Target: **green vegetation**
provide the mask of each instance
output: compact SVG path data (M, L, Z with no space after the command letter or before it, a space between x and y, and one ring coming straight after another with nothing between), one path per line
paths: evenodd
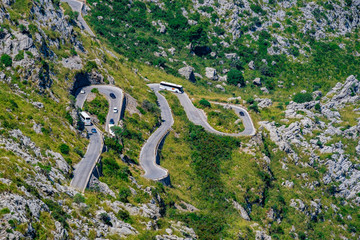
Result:
M293 97L293 101L297 103L303 103L308 102L313 100L312 94L310 93L296 93Z
M24 52L25 51L21 50L19 52L14 58L15 61L20 61L24 59Z
M78 193L74 196L73 201L78 204L86 202L85 201L85 197L82 195Z
M93 90L92 88L92 93L95 93L95 98L90 101L85 101L83 109L87 112L88 112L93 115L96 115L101 125L105 124L106 120L106 117L109 110L109 104L106 98L100 94L99 94L98 90L94 88Z
M12 66L12 59L9 55L5 54L2 54L0 60L1 65L2 65L6 67L8 67Z
M244 78L240 70L232 69L228 72L227 77L227 81L229 84L237 86L238 84L242 87L246 85L245 84Z
M204 99L201 99L199 102L200 105L204 107L211 108L211 106L210 102Z
M70 150L69 146L65 144L61 144L59 148L60 152L67 155L68 153L69 155Z

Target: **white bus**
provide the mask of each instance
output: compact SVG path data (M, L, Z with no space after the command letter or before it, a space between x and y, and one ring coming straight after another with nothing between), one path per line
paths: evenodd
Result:
M91 124L91 120L90 116L85 112L84 111L80 112L80 118L83 123L84 121L84 125L86 126L93 125Z
M167 90L177 93L183 93L183 87L180 85L175 84L162 81L160 84L160 89L163 90Z

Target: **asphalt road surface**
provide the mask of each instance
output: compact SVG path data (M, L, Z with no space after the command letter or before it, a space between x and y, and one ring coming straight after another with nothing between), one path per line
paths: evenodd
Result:
M78 17L77 21L78 20L82 26L90 35L94 37L95 35L92 31L90 27L89 27L84 19L83 20L82 13L83 3L75 0L60 0L61 2L65 2L69 4L69 5L72 9L74 11L79 13Z
M161 112L162 124L149 138L143 147L140 154L140 163L145 172L144 177L153 180L161 180L168 176L168 171L160 166L156 161L158 146L170 129L174 122L170 108L164 96L159 93L159 84L147 84L156 94ZM245 129L242 133L224 133L216 130L210 126L204 113L195 107L186 93L173 93L179 98L180 102L184 109L189 120L195 124L203 126L206 131L219 135L234 136L247 136L254 135L256 131L249 114L244 108L235 105L231 105L220 103L212 103L226 106L234 110L238 116L242 119ZM240 112L244 112L244 116L240 116Z
M242 119L245 129L243 132L237 133L224 133L216 130L207 122L207 118L204 112L194 106L188 95L185 92L180 94L179 93L175 93L184 109L189 120L196 125L201 125L208 132L220 135L227 136L234 136L232 137L242 136L255 135L255 129L249 114L244 108L234 105L213 102L211 102L215 104L226 105L230 107L234 110L237 115ZM245 116L240 116L239 112L243 112Z
M168 176L168 171L160 166L156 163L157 153L158 147L163 138L164 138L170 129L174 122L172 115L171 110L164 96L159 93L159 84L149 84L148 86L154 91L158 99L158 103L161 111L161 117L162 121L161 125L149 138L146 142L141 150L140 155L140 164L142 168L143 168L145 172L144 177L149 179L156 180L160 180Z
M103 145L103 140L101 132L94 126L86 126L86 130L90 133L92 128L96 128L97 133L90 134L90 143L88 146L87 151L83 158L75 167L73 180L71 182L71 186L83 192L87 185L94 168L100 155L102 151ZM95 85L93 86L89 86L78 90L78 94L76 100L76 107L82 108L85 101L88 95L91 91L91 89L96 88L104 95L105 95L109 102L109 110L106 121L106 131L109 131L109 122L111 118L113 118L116 126L120 118L121 111L123 102L123 93L121 89L113 86L105 85ZM111 92L114 93L117 98L113 99L109 96ZM114 106L118 108L118 113L114 113L113 110ZM85 91L85 93L80 93L81 90Z
M88 95L91 91L93 88L97 88L101 94L102 94L106 97L110 104L109 105L109 111L106 120L106 124L105 129L108 133L109 129L109 125L110 119L114 119L115 125L117 125L120 118L121 108L123 101L123 93L121 89L117 87L109 85L91 85L93 86L88 86L78 90L78 94L76 100L76 106L82 108L85 101ZM117 97L114 99L110 98L110 93L115 93L113 94ZM113 110L115 106L118 110L117 114L116 112L115 114ZM85 91L85 93L80 93L81 90Z

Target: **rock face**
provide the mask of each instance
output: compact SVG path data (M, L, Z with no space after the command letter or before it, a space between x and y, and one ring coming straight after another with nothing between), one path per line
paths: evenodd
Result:
M80 57L78 56L73 56L75 57L65 58L67 59L63 58L62 61L62 63L64 67L75 70L79 70L83 68L82 61Z
M208 79L212 80L216 80L214 81L218 80L218 76L216 70L216 69L208 67L206 67L205 70L205 75Z
M108 187L108 185L102 182L101 182L92 174L89 181L89 189L97 191L113 197L116 198L116 196L114 192Z
M99 84L103 84L104 82L104 78L101 74L94 70L93 70L89 73L82 73L82 72L75 75L75 80L71 89L71 93L74 95L75 95L78 89L86 86Z
M238 210L242 218L248 221L250 221L251 220L248 214L244 208L238 203L235 201L233 201L233 205L236 210Z
M196 81L194 73L194 68L193 68L189 66L185 66L187 67L180 68L178 71L179 74L184 77L188 80L192 82L195 82Z
M263 98L257 98L254 100L258 103L258 107L260 108L264 108L269 107L272 105L272 100L267 98L261 99Z

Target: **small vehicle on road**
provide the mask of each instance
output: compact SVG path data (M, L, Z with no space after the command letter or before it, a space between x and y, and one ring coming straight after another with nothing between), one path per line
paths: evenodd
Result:
M83 90L80 91L81 94L85 94L85 91Z
M91 133L95 133L93 134L97 133L97 130L94 128L92 128L91 131Z
M243 111L241 111L239 112L240 116L244 116L245 115Z
M110 97L113 99L116 99L116 95L114 93L110 93Z
M114 121L114 119L110 119L109 124L115 124Z
M114 107L113 111L114 113L118 113L118 111L117 107Z

